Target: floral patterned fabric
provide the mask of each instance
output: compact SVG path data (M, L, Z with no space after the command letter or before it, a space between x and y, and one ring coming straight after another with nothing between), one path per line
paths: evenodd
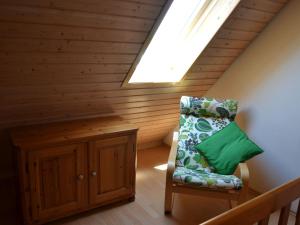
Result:
M230 120L227 118L198 118L192 115L185 115L183 113L180 117L180 124L178 141L176 166L181 166L185 167L189 169L200 170L204 170L209 173L211 170L206 162L202 156L198 152L195 147L199 143L215 133L216 132L222 129L230 123Z
M233 175L222 175L214 173L208 173L203 171L199 171L188 169L184 167L177 167L173 175L173 180L178 183L195 184L195 186L200 187L204 187L216 189L220 188L221 189L234 189L238 190L242 188L242 183L240 179Z
M181 96L180 107L180 113L183 114L189 115L193 115L197 117L208 117L227 118L233 121L236 115L238 102L235 100L228 99L224 100L218 100L211 98L203 97L201 98L185 96Z
M190 177L186 175L178 175L178 171L198 174L198 176L190 176L193 178L186 178L186 179L191 181L191 183L199 183L204 184L203 177L199 178L199 174L207 176L209 173L213 172L213 168L210 168L203 156L199 154L195 147L199 143L225 127L235 118L237 110L237 101L233 100L228 100L220 101L210 98L201 98L182 96L180 104L180 113L181 111L180 120L178 142L177 150L176 167L174 175L174 180L186 182L185 181L185 177ZM210 178L216 178L214 183L224 185L229 183L219 181L216 174ZM210 187L215 185L205 185ZM228 187L234 187L229 185Z

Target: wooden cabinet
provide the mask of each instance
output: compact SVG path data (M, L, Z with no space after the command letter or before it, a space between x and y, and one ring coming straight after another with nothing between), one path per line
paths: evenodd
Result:
M24 224L41 224L56 219L121 200L134 198L135 190L135 175L136 141L137 128L116 117L93 119L58 123L18 128L12 130L12 140L17 151L19 176L20 198L24 220Z

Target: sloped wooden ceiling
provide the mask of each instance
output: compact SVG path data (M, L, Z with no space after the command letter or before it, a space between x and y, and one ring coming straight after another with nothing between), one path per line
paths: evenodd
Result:
M286 0L243 0L239 5L189 71L185 80L173 86L168 86L157 88L145 88L123 89L120 86L166 1L161 0L9 0L0 0L0 7L0 101L1 105L0 114L0 122L2 130L12 126L77 118L92 117L116 114L140 126L139 143L146 143L160 141L176 125L178 118L179 98L183 95L202 96L207 91L285 4Z

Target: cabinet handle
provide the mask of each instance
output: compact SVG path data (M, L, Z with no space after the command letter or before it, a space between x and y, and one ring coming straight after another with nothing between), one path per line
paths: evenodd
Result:
M78 180L83 180L84 179L84 175L80 174L82 175L78 175L77 179L78 177Z
M96 176L97 174L97 172L96 171L92 171L91 174L91 176Z

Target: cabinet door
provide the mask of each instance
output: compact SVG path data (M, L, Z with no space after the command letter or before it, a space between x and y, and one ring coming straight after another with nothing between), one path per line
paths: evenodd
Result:
M75 144L71 145L67 145L50 148L42 149L30 152L28 156L30 182L31 188L32 210L33 221L46 220L62 216L81 208L84 206L87 198L86 193L86 188L87 184L86 177L87 173L86 164L86 146L83 144Z
M123 197L128 197L134 195L135 169L135 152L133 136L121 136L118 137L101 140L90 143L89 154L89 160L90 186L89 184L90 192L90 204L97 204Z

